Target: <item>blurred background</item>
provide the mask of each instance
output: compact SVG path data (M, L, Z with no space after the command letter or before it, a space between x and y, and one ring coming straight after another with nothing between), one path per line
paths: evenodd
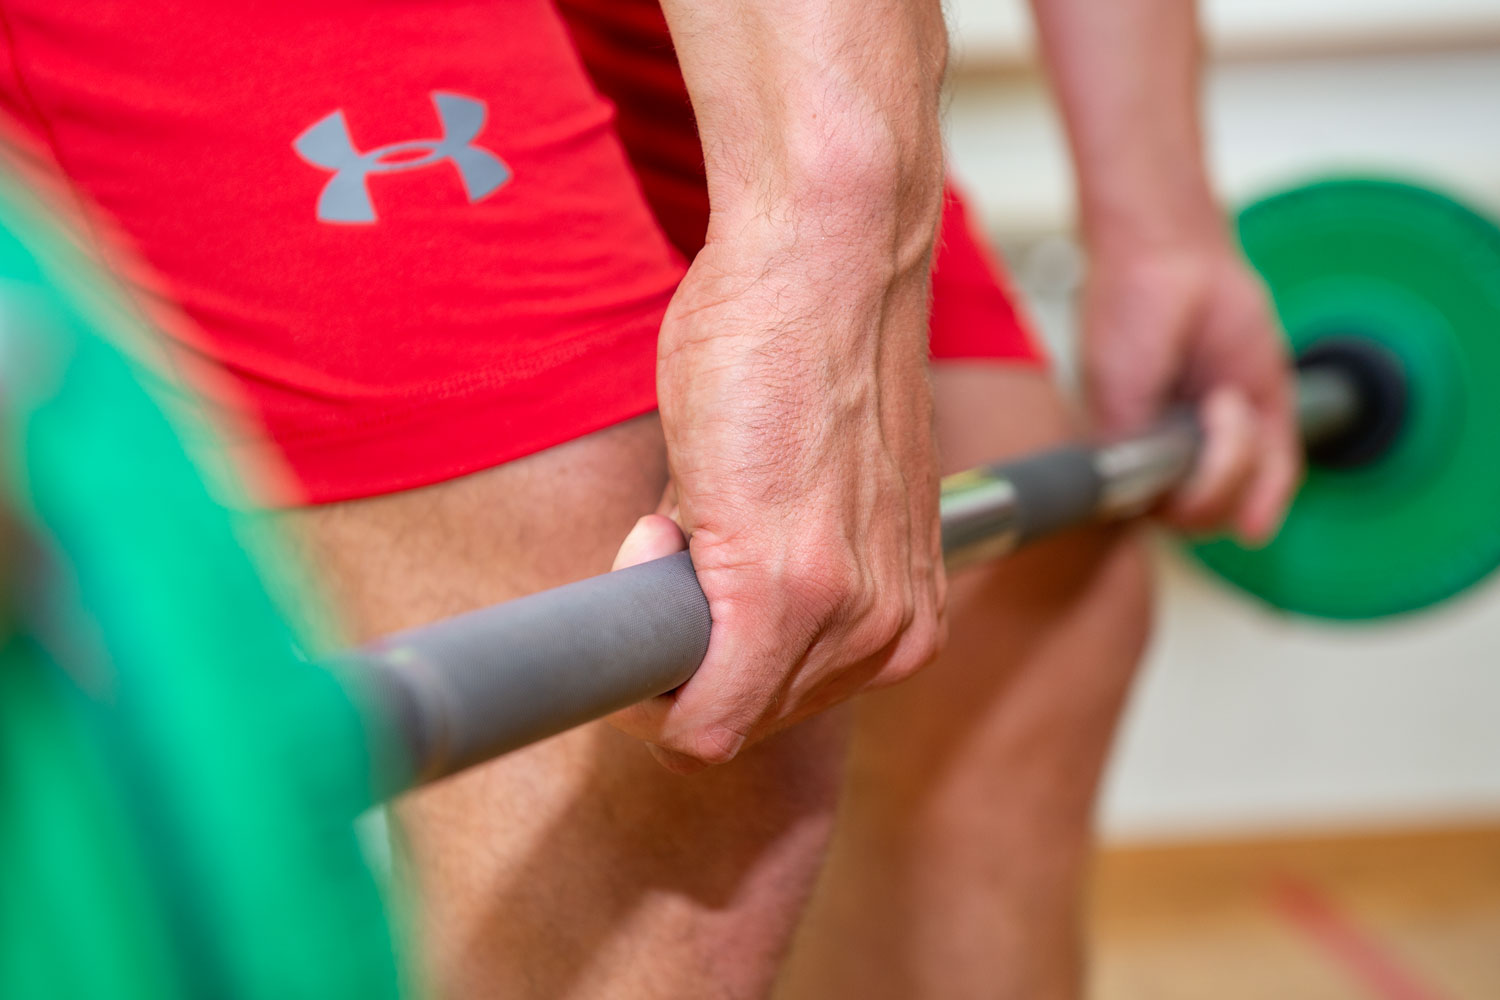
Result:
M1261 610L1189 566L1165 541L1158 546L1164 584L1154 645L1119 739L1100 819L1104 842L1093 928L1101 955L1094 992L1098 997L1500 997L1500 581L1410 619L1352 626L1302 620ZM1228 209L1286 185L1337 172L1392 176L1448 191L1479 210L1500 218L1500 3L1495 0L1205 0L1211 59L1205 103L1211 162ZM1028 12L1022 0L949 0L956 42L948 120L951 155L1065 370L1085 260L1071 237L1074 207L1065 145L1034 56Z

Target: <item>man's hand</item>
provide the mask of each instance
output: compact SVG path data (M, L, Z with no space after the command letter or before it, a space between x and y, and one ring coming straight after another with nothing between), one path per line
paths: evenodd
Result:
M1175 403L1195 405L1207 431L1204 451L1190 480L1166 505L1166 516L1188 530L1232 529L1248 542L1263 541L1277 530L1301 469L1294 420L1290 366L1263 289L1234 246L1209 184L1199 118L1200 47L1195 0L1032 0L1049 69L1065 119L1077 171L1081 221L1090 260L1083 356L1089 398L1104 432L1140 431Z
M660 357L660 404L682 524L690 532L693 561L715 617L711 646L701 670L677 693L622 713L616 724L651 743L664 764L681 772L728 760L744 745L863 690L897 682L933 658L941 640L943 582L937 513L938 479L926 358L925 269L876 283L848 279L836 262L787 253L785 267L766 266L780 254L750 254L737 245L711 245L699 256L673 304L663 330ZM642 527L664 545L660 521ZM852 247L846 261L863 256Z
M1301 461L1286 351L1263 287L1225 235L1169 250L1095 254L1086 291L1083 356L1087 398L1097 426L1108 435L1142 430L1174 403L1194 405L1206 432L1203 453L1190 479L1166 504L1162 513L1181 529L1199 532L1229 528L1250 544L1265 542L1275 533L1299 478Z
M743 746L859 692L903 679L933 658L941 641L943 589L932 400L926 365L930 258L941 207L942 159L938 111L947 40L938 3L928 0L667 0L663 3L698 120L712 208L706 241L668 309L659 340L658 403L681 519L715 625L701 669L679 691L616 715L615 724L650 743L666 766L684 772L733 758Z

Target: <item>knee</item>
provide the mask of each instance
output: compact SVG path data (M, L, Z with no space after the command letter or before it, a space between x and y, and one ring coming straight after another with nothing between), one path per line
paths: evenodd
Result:
M954 577L949 609L958 617L998 623L997 611L1011 607L1009 624L1043 629L1057 622L1096 616L1124 629L1129 635L1143 639L1148 631L1153 606L1154 576L1148 547L1139 530L1129 526L1110 526L1071 531L1033 545L1007 558L968 571Z
M970 671L978 661L1015 681L1027 676L1043 687L1078 684L1070 700L1115 702L1122 696L1147 646L1153 620L1154 576L1149 548L1138 529L1112 527L1078 531L1038 544L1004 560L955 578L950 596L950 659L967 663Z
M1067 596L1060 601L1055 612L1062 621L1093 622L1109 640L1104 646L1102 659L1117 664L1117 668L1132 673L1148 644L1154 619L1155 579L1152 555L1143 532L1133 526L1084 532L1059 554L1055 571L1064 577Z
M1145 535L1138 527L1128 526L1083 531L1059 544L1054 561L1045 572L1057 576L1057 600L1050 610L1050 627L1055 631L1080 633L1068 641L1081 648L1094 670L1100 696L1122 698L1147 648L1154 619L1155 576L1150 548Z

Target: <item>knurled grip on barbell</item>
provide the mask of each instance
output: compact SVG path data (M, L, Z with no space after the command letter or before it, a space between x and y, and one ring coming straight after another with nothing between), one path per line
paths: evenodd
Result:
M677 687L689 678L706 655L710 631L709 607L685 552L391 635L359 652L351 666L363 672L400 734L411 762L406 774L388 776L386 784L393 787L433 780Z

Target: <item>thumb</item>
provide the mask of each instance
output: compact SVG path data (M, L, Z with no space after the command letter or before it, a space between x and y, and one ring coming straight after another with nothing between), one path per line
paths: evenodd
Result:
M658 514L650 514L639 519L624 540L615 558L611 570L617 570L667 556L683 550L686 546L686 539L677 524L669 518Z

